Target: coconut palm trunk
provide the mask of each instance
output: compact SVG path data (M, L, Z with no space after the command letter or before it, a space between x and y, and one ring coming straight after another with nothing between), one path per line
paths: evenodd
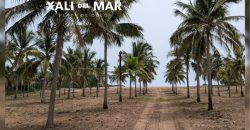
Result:
M105 70L105 73L104 78L105 76L104 89L104 96L103 109L108 109L108 101L107 96L108 98L108 89L107 91L108 87L108 69L107 56L108 42L107 38L105 38L104 49L104 62L105 66L104 64L105 68L104 66Z
M205 94L207 94L207 87L206 78L205 81Z
M70 95L71 91L70 90L72 87L72 80L70 80L70 83L68 87L68 94L67 98L70 99Z
M61 88L59 88L58 91L59 91L58 96L59 97L61 97ZM57 86L59 87L61 86Z
M82 81L82 85L83 83L82 88L82 96L85 97L85 89L86 85L85 87L85 81Z
M58 96L59 97L61 97L61 88L63 79L59 80L58 89L58 93L59 91Z
M90 93L90 98L92 94L92 87L89 87Z
M27 85L27 96L29 96L29 92L30 84L29 82Z
M174 90L174 85L172 83L172 89L173 93L175 93Z
M189 63L190 62L186 61L186 73L187 87L187 98L190 98L190 93L189 80Z
M220 94L220 85L218 80L218 96L222 96Z
M176 90L174 91L176 91L175 94L177 95L178 94L177 91L177 84L175 84L176 88L175 86Z
M117 80L117 87L116 85L117 89L117 93L116 91L117 95L119 92L119 80Z
M139 88L140 86L139 90L139 94L141 97L141 90L142 92L141 85L141 79L139 82Z
M199 71L198 69L196 73L198 74L196 74L197 86L197 101L199 104L200 100L200 80L199 75ZM198 67L197 66L197 68L198 68Z
M58 19L57 24L57 37L56 44L57 42L56 49L55 60L53 66L53 71L52 78L53 76L52 82L50 98L49 109L48 116L45 128L53 128L54 126L54 120L55 102L57 86L57 82L59 73L59 69L60 65L61 57L63 42L63 24L63 20L61 15Z
M75 85L74 84L72 85L73 89L73 97L75 97Z
M44 78L42 86L41 95L41 103L45 103L45 90L47 83L47 71L45 71L44 74ZM47 65L45 65L45 70L47 70Z
M143 80L143 95L145 95L145 82Z
M22 93L23 98L24 98L24 94L25 90L24 81L22 78L21 81Z
M243 88L243 80L241 80L241 86L240 84L241 93L241 97L244 97Z
M19 76L17 74L16 83L16 88L15 92L14 99L17 99L17 96L19 84Z
M211 70L211 62L210 47L210 38L209 34L210 35L209 31L207 31L206 41L207 49L206 47L207 62L208 69L207 73L208 85L208 108L209 112L211 110L213 110L212 95L212 85Z
M129 97L132 98L132 76L130 74L130 90Z
M122 68L121 64L122 60L122 52L120 52L119 55L119 88L120 86L119 95L119 102L122 102Z
M64 95L66 95L66 88L64 86Z
M99 82L100 81L96 80L96 95L98 98L99 94Z
M135 97L137 97L137 76L135 74Z

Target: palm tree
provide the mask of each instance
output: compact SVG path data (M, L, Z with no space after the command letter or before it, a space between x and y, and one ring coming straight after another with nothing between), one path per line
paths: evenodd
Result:
M93 69L94 59L94 58L96 54L97 53L92 51L88 48L84 48L82 51L78 51L79 55L78 58L80 62L79 66L80 68L81 75L81 79L83 83L82 84L82 95L84 98L85 94L85 90L87 83L88 85L88 79L86 78L90 75L94 75L92 74L96 72L94 72L96 68ZM103 65L102 67L102 62L100 61L98 61L99 63L95 65L99 68L97 69L102 69ZM97 73L102 75L99 75L99 76L103 75L101 73L101 70ZM92 73L91 71L92 69Z
M237 83L240 83L241 89L241 94L242 98L244 96L243 89L244 80L243 76L244 78L245 68L245 62L243 54L243 51L241 50L237 51L235 54L235 58L232 58L232 66L231 70L234 75L233 76L236 82L237 82L236 84L237 86Z
M79 22L82 22L84 18L84 20L89 20L88 17L82 17L82 14L90 14L92 18L92 16L97 13L92 11L94 10L85 9L81 9L77 8L77 4L78 3L74 4L74 5L77 9L69 11L64 11L60 10L54 11L53 10L45 11L47 7L47 1L32 0L21 2L17 5L16 6L5 9L6 18L6 22L9 23L11 19L16 18L15 20L15 24L14 24L9 28L8 28L6 32L13 32L20 29L29 24L39 17L42 19L41 24L44 25L51 23L53 23L55 27L56 37L57 35L56 42L56 52L54 60L53 69L53 79L51 84L52 88L51 91L49 108L48 117L46 125L46 128L52 128L54 125L54 116L55 100L57 87L57 83L59 71L61 57L63 41L63 38L66 31L71 31L74 35L77 40L75 41L81 45L85 44L84 43L82 37L81 37L79 28L75 25ZM70 3L70 1L68 0L61 0L59 1L63 3L66 2ZM87 1L91 6L94 1L88 0L87 0ZM19 16L24 16L20 18ZM67 27L70 26L70 29Z
M135 24L131 23L120 23L120 20L128 16L127 12L128 10L135 1L131 0L133 1L127 1L123 3L123 5L124 11L120 12L114 11L107 11L106 13L100 14L103 18L101 22L101 20L97 22L93 23L92 22L90 26L84 26L83 29L85 33L84 32L84 37L87 39L91 39L90 42L92 42L92 39L97 38L102 39L104 42L104 53L105 71L104 78L105 76L104 85L105 89L104 90L104 96L103 109L108 109L108 103L107 99L108 93L107 94L108 84L108 73L107 52L108 46L116 45L121 46L124 37L136 38L141 37L143 36L142 32L143 30L141 27Z
M189 68L190 60L190 56L188 52L187 51L186 55L184 55L185 62L186 68L186 76L187 90L187 98L190 98L190 94L189 85Z
M232 80L234 76L233 77L234 73L235 72L231 71L233 69L233 65L232 58L233 57L229 56L223 59L224 61L224 66L225 72L223 77L226 85L228 86L229 96L231 96L231 85L233 81Z
M130 77L130 81L134 80L135 82L135 96L137 96L137 79L139 79L140 89L140 93L139 93L141 96L142 89L141 82L143 82L145 88L147 82L149 82L154 79L154 75L156 75L156 73L155 69L159 63L156 59L156 58L153 54L152 50L152 46L145 42L139 41L141 42L133 42L132 45L132 53L130 54L125 53L125 56L124 60L125 64L125 69ZM130 84L130 94L131 92L131 82ZM147 88L146 86L146 90L147 92Z
M21 65L25 64L25 58L29 57L28 56L38 52L38 51L34 46L36 45L31 43L34 38L34 33L31 31L27 31L26 28L23 28L7 36L7 52L8 50L7 58L8 62L11 64L13 72L15 73L16 77L16 89L14 98L16 99L17 97L18 86L20 85L20 80L22 83L22 76L20 70ZM21 87L23 87L22 84ZM10 39L12 40L9 40Z
M213 63L212 68L212 78L217 81L218 85L217 87L218 89L218 96L220 96L220 78L218 74L218 73L220 70L222 66L222 60L220 55L218 51L215 51L213 55L212 56L212 65Z
M177 96L177 84L180 83L181 85L182 81L184 84L184 79L186 78L185 75L185 73L183 65L184 65L183 62L182 62L177 58L173 59L166 65L166 71L164 77L165 77L165 81L170 83L171 84L173 85L171 86L176 86L176 90L175 88L174 92Z
M111 82L115 82L116 80L117 84L117 92L118 94L118 90L120 78L120 66L116 67L114 67L114 71L113 69L112 74L110 78ZM126 81L127 76L125 72L125 68L123 65L121 68L122 72L121 77L121 82L123 83L127 82Z
M113 73L108 77L110 78L110 82L112 83L116 82L117 92L118 95L119 82L120 78L119 69L119 67L114 67L114 71L110 72Z
M197 61L191 63L191 64L194 69L196 73L196 78L195 79L197 82L197 101L199 104L200 100L200 78L201 66L199 60L195 60Z
M175 4L187 12L183 12L178 10L175 11L176 15L180 16L184 19L177 30L173 35L176 42L181 36L183 40L184 39L189 36L189 35L194 29L199 31L201 35L199 39L195 38L195 41L199 41L201 39L205 39L206 51L207 63L208 69L207 73L208 85L208 110L213 110L212 97L212 89L211 66L211 60L210 51L211 45L213 48L213 40L218 40L222 44L228 47L230 45L235 48L237 47L241 47L239 40L239 31L231 24L228 22L233 20L236 21L244 17L238 16L228 16L227 11L228 13L228 5L232 3L238 3L240 0L221 1L205 0L198 1L188 4L179 1Z
M64 71L65 69L67 73L64 74L66 74L65 77L67 77L68 81L69 79L68 94L68 99L70 98L70 94L71 92L70 91L73 86L74 82L74 74L75 76L77 69L76 71L75 66L76 62L74 54L74 50L70 48L68 48L67 51L67 53L64 53L61 65L62 65L63 68L64 66Z
M138 78L139 76L140 88L140 96L141 94L141 80L142 82L144 78L145 83L146 82L148 82L155 78L154 77L154 75L156 75L156 73L155 69L159 63L155 58L156 58L153 54L152 50L152 46L147 43L148 42L144 42L140 41L142 42L134 42L132 45L132 51L131 55L134 57L137 57L139 62L141 66L139 66L140 70L137 74ZM147 90L147 88L145 89ZM145 92L147 93L147 91Z
M101 85L103 81L104 67L104 61L101 59L95 59L94 64L95 71L96 77L96 95L98 98L99 94L99 85L101 82Z
M130 92L129 96L131 99L132 95L132 81L135 80L137 72L139 71L139 62L137 57L133 57L132 55L128 54L127 54L125 59L124 60L124 65L129 76L130 80ZM136 95L136 86L135 87L135 97ZM136 84L136 80L135 83Z
M45 101L45 91L47 83L47 77L48 69L50 62L50 60L53 54L54 54L55 48L55 35L52 28L49 24L43 27L42 28L42 25L37 33L38 37L37 35L36 44L38 45L39 51L39 55L38 53L40 60L41 58L42 64L41 62L42 70L41 68L43 75L43 81L41 93L41 102L44 103Z

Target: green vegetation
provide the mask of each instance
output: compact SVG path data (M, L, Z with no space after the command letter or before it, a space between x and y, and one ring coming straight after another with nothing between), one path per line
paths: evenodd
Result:
M6 90L6 95L14 94L14 99L17 99L18 93L22 93L23 97L31 91L40 90L41 103L45 103L45 90L51 90L48 115L46 128L54 128L54 119L56 96L58 90L61 97L61 87L65 96L67 88L67 98L69 99L75 96L75 88L82 88L82 97L86 96L85 89L89 88L91 93L92 88L96 87L96 96L99 96L99 87L104 87L103 109L108 109L108 77L111 82L124 83L129 79L130 87L130 98L133 99L132 92L132 83L135 85L134 99L146 102L163 102L171 99L158 98L156 99L146 96L141 96L148 93L148 84L154 80L159 62L153 53L152 45L143 40L143 28L139 25L125 21L129 18L128 12L136 0L123 1L122 11L111 11L113 10L101 11L94 11L92 8L88 9L79 9L68 11L46 11L46 1L35 0L21 1L21 3L5 10L7 23L11 23L13 18L15 23L6 30L6 49L0 51L5 53L7 62L5 66ZM180 16L183 20L180 25L170 38L170 44L172 49L167 56L172 59L166 66L165 78L172 86L173 91L177 96L177 84L187 82L187 98L190 98L189 85L189 75L190 67L192 67L196 73L197 89L197 102L200 102L200 79L201 77L208 82L208 110L213 110L213 104L212 100L213 88L217 88L220 97L220 87L224 86L228 87L229 96L231 96L231 91L230 86L240 86L240 90L241 96L245 96L243 92L245 67L244 62L244 48L241 42L242 34L230 22L239 20L245 17L240 16L228 16L228 6L234 3L238 3L241 0L195 0L187 4L179 1L174 4L180 8L175 10L175 15ZM115 46L121 46L125 38L130 38L137 42L132 42L132 48L131 53L124 52L120 52L122 64L115 66L113 71L108 76L108 47ZM100 40L104 45L104 54L103 59L96 59L96 52L91 51L91 45L94 40ZM37 18L41 19L38 25L37 32L30 31L28 28ZM216 47L216 43L222 45L228 51L228 56L221 55ZM65 42L69 42L75 45L76 49L68 48L67 51L63 51L63 46ZM212 80L218 83L217 87L213 87ZM94 5L92 0L86 0L90 5ZM119 92L117 88L117 92L121 95L122 91L121 86ZM0 57L0 61L4 61L5 57ZM4 44L0 44L0 49L3 49ZM4 62L0 62L3 67ZM68 0L60 0L63 2ZM86 45L90 45L89 49Z
M171 45L175 52L174 54L175 59L185 59L183 60L178 60L175 65L173 65L176 70L175 73L171 74L176 79L169 80L169 77L165 78L167 82L174 83L182 81L183 77L183 68L178 67L179 62L184 61L187 68L186 70L188 73L190 61L196 73L197 87L197 102L200 102L200 76L207 77L204 79L208 81L208 110L213 110L212 95L213 94L212 81L214 79L223 84L229 86L229 96L230 94L230 87L232 79L243 84L244 65L243 58L243 46L241 43L241 38L242 34L229 22L233 21L237 21L244 18L243 16L228 16L228 6L234 3L238 3L240 0L221 1L207 0L198 0L188 3L184 3L179 1L174 4L180 8L175 10L175 15L181 17L183 20L179 27L172 35L170 39ZM215 45L219 44L226 49L228 53L233 59L229 57L229 61L225 57L225 62L221 62L219 59L215 59L220 55ZM220 76L216 74L220 67L220 63L227 69L226 74L222 74L222 71ZM231 60L238 63L237 67L230 64ZM180 72L182 72L182 78L176 78L180 76ZM171 69L168 66L167 69ZM230 71L236 69L236 71ZM169 73L166 74L169 76Z

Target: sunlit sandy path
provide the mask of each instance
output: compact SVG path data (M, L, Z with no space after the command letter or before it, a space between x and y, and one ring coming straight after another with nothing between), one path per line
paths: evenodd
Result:
M167 108L168 104L164 102L160 102L154 101L149 103L148 103L134 127L134 130L177 130L177 126L178 122L175 119L174 115L174 111L171 111ZM154 100L160 98L164 96L164 92L160 89L162 88L159 88L155 90L157 91L153 91L157 94L156 95L154 98ZM171 110L173 110L172 108Z

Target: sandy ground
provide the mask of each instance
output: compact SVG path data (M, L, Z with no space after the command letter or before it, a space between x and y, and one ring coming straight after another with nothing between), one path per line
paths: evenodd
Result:
M87 91L87 97L81 97L81 90L76 90L75 98L67 99L66 95L59 98L56 101L55 130L132 130L130 129L139 130L241 130L244 126L244 98L240 97L240 94L235 93L235 88L232 88L232 96L228 98L228 91L224 88L220 98L216 94L217 91L215 89L213 98L215 111L207 111L207 95L204 94L204 89L201 89L201 103L196 103L195 88L191 89L191 99L186 99L186 88L178 88L179 93L177 96L172 93L171 88L161 87L159 88L150 88L148 96L143 96L136 98L128 99L128 89L124 89L124 103L119 103L115 88L109 88L109 110L102 110L103 94L103 89L100 93L100 97L95 97L94 93L90 96ZM46 122L48 107L48 103L42 104L40 102L39 93L30 93L29 97L22 98L20 94L17 100L13 100L11 96L6 98L6 127L10 129L27 130L36 130L43 129ZM49 92L47 92L47 97L49 97Z

